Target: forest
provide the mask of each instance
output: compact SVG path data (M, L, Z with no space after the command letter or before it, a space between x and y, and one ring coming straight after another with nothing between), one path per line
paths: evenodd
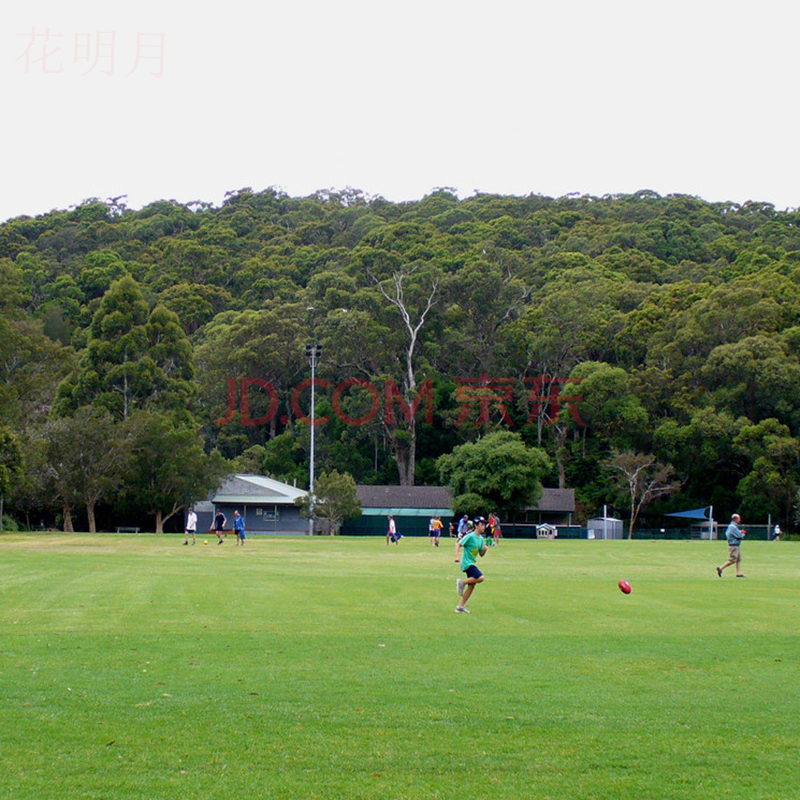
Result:
M498 431L512 432L529 448L544 451L544 486L575 488L580 521L607 505L625 513L632 499L624 465L639 465L667 487L643 503L640 526L668 511L713 505L719 519L732 512L795 527L800 483L800 212L761 203L711 203L695 197L642 191L632 195L547 197L476 194L463 200L445 187L413 202L395 203L348 188L295 199L276 189L255 192L247 188L229 193L222 205L160 201L132 211L122 198L87 200L72 208L0 224L0 483L5 527L100 530L146 518L158 530L180 527L184 505L204 496L226 471L256 472L308 487L310 428L314 423L316 473L336 470L363 484L442 484L437 458ZM319 345L314 384L315 412L311 419L309 346Z

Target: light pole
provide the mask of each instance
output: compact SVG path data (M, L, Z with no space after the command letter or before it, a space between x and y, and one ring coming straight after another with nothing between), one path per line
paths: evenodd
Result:
M321 356L322 346L318 343L308 343L305 347L307 356L311 367L311 406L310 429L310 470L309 493L309 535L313 536L314 514L314 488L315 468L314 464L315 456L315 374L317 362Z

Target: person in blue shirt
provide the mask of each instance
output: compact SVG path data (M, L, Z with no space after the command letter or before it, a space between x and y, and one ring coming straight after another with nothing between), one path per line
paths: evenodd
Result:
M457 578L457 590L462 599L455 609L455 613L470 613L466 606L468 600L477 584L484 581L484 576L476 564L478 556L483 557L487 551L487 546L484 534L486 527L486 519L478 516L474 521L474 528L456 542L455 561L460 562L462 571L466 573L466 578Z
M234 531L237 537L237 545L244 545L246 537L244 516L240 515L239 510L234 510Z
M723 570L732 565L736 565L736 577L745 577L741 571L741 552L740 547L744 537L746 536L746 531L738 527L742 519L738 513L734 513L725 534L728 543L729 553L728 560L724 565L715 567L717 574L721 579Z

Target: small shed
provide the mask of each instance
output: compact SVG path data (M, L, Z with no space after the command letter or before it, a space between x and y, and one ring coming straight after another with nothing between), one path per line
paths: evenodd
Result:
M624 535L624 525L621 519L606 516L599 518L589 519L587 523L588 539L622 539Z
M546 523L536 526L536 535L537 539L552 539L557 538L558 534L557 526Z
M718 539L718 523L713 520L708 520L698 523L693 523L691 526L691 535L694 540L696 538L704 540L714 540Z
M713 518L713 506L709 506L700 508L666 514L666 516L691 520L690 525L691 535L693 539L697 538L702 539L715 540L718 536L718 527L717 523Z

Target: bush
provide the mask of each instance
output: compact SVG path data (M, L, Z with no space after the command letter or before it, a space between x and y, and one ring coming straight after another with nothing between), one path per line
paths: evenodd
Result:
M2 521L2 532L19 532L20 528L19 524L13 518L3 514Z

